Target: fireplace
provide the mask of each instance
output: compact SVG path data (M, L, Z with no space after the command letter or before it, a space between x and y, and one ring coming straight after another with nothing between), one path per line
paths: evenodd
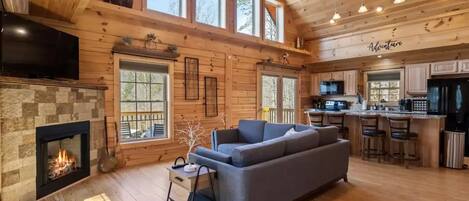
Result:
M38 199L69 185L90 175L90 140L89 136L90 128L90 121L64 124L41 127L36 128L36 140L37 144L36 148L37 170L36 185L37 199Z

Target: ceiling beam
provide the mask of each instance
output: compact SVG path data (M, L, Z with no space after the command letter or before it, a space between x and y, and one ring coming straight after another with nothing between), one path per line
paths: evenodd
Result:
M31 10L30 14L34 16L38 16L43 17L75 23L80 15L84 12L90 1L91 0L31 0Z

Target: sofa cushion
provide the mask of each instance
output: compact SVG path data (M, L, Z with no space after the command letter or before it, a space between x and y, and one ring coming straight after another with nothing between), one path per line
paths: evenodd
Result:
M231 156L220 152L213 151L213 150L202 147L198 147L195 153L201 156L215 160L220 162L227 163L231 163Z
M304 151L310 149L315 148L319 146L319 132L313 129L308 129L291 135L282 137L286 139L286 143L285 154L291 154Z
M265 125L264 132L263 141L265 141L280 137L284 135L288 130L294 127L294 125L292 124L280 124L270 123L266 123Z
M248 145L248 143L225 143L227 144L222 144L218 145L218 152L220 152L231 156L232 154L233 149L235 149L237 147L241 146Z
M245 143L251 143L249 144L261 142L263 139L264 129L266 122L267 121L259 120L240 120L238 129L239 131L239 141Z
M277 158L282 157L285 152L285 139L281 138L281 139L277 138L279 139L275 139L253 144L237 147L233 150L232 155L232 165L239 167L244 167L271 160Z
M296 124L295 127L295 131L299 132L310 129L313 129L313 127L308 125L298 124Z
M328 126L326 127L314 127L314 129L318 131L319 135L319 146L321 146L337 142L338 140L338 128L334 126Z

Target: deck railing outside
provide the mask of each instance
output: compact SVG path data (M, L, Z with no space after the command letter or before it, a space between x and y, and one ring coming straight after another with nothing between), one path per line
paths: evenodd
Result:
M272 108L267 107L263 108L262 118L267 121L273 123L279 123L278 120L277 116L278 112L277 113L277 108ZM283 109L282 112L283 118L283 122L281 123L291 123L291 124L295 123L295 109Z
M153 138L157 137L159 138L167 136L165 135L161 136L161 135L155 136L155 127L164 127L166 123L165 117L165 113L161 111L162 112L121 112L121 134L123 139L128 140L146 138Z

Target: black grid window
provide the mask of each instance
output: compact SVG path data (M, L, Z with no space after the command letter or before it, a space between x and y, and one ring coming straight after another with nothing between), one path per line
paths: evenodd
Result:
M121 95L120 105L121 113L121 137L124 141L154 138L167 138L167 120L168 112L167 86L168 74L159 72L144 71L128 69L121 69L120 81Z

